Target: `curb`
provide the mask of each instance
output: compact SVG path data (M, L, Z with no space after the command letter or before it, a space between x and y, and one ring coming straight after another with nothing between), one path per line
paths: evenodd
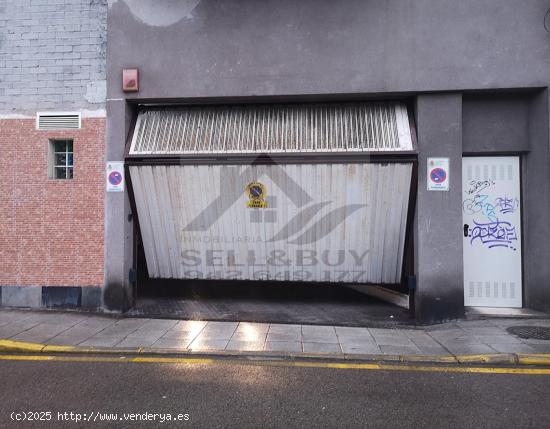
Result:
M404 363L409 364L460 364L464 365L473 364L499 365L506 366L514 365L519 366L550 366L550 354L527 354L505 353L469 355L441 355L437 356L419 355L377 355L373 354L313 353L268 352L254 351L193 351L186 349L160 349L147 347L133 348L86 347L53 345L7 340L0 340L0 353L35 353L94 355L102 354L107 355L176 356L192 358L235 358L251 360L309 360L371 362L394 364Z

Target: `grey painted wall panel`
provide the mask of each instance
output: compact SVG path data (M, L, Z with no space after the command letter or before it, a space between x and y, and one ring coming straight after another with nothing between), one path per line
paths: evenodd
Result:
M532 99L530 106L529 134L531 145L531 152L523 158L523 173L522 190L523 194L524 260L524 296L526 306L536 309L550 312L550 263L550 224L546 214L550 212L550 155L549 132L549 105L548 90L544 90Z
M463 296L462 211L462 99L460 94L420 95L417 101L419 161L418 176L418 192L415 225L415 260L418 283L415 302L417 321L426 322L446 320L462 316L464 312ZM426 191L427 157L446 157L450 159L449 191Z
M127 98L251 96L261 95L375 93L538 86L546 86L550 79L550 34L543 28L543 17L549 5L546 0L526 0L519 3L514 0L387 0L383 2L371 0L303 0L299 2L292 0L229 0L222 2L211 0L194 1L195 8L189 8L189 2L158 1L146 16L128 0L117 0L109 9L109 97L121 98L121 68L137 66L140 70L141 88L139 94L128 94ZM168 4L173 20L162 19L167 13Z
M497 152L516 152L529 150L529 102L532 94L524 95L494 95L475 94L463 97L463 151L467 153L482 152L486 153Z
M132 213L127 188L124 193L105 193L105 237L104 287L102 291L102 301L106 310L125 311L133 302L133 286L129 280L129 271L133 265L133 220L127 217ZM106 161L122 161L124 157L124 146L126 139L126 132L129 128L131 119L131 111L123 100L107 102L107 141L112 143L106 146Z

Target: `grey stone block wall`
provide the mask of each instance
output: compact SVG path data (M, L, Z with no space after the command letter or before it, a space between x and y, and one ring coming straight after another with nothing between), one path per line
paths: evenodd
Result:
M0 0L0 76L0 114L32 113L43 110L93 110L104 109L106 86L106 50L107 0Z
M8 307L18 307L37 308L41 306L42 302L42 288L33 286L20 287L14 286L6 286L2 288L2 300L1 305Z
M81 308L87 310L98 310L101 306L101 295L102 291L100 287L89 286L79 287L55 286L0 286L0 306L9 307L34 308Z

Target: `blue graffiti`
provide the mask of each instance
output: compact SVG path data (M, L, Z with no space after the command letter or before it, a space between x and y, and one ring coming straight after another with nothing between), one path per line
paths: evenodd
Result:
M474 220L475 225L470 232L470 242L472 245L474 241L478 240L489 248L500 247L505 247L516 251L516 247L513 246L518 239L516 228L510 222L502 221L497 221L486 223L479 223Z
M489 197L488 195L481 195L477 194L479 195L475 195L473 199L467 199L463 201L463 211L467 214L474 214L481 213L491 221L494 222L498 220L494 205L487 201Z
M495 206L498 210L502 214L514 213L519 207L519 198L510 198L506 196L502 196L504 197L499 197L495 199Z

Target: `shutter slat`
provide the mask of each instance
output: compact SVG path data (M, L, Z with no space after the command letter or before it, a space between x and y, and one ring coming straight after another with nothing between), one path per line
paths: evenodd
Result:
M344 103L273 105L184 106L177 108L170 107L145 109L139 112L130 150L130 155L181 155L186 154L308 152L369 152L413 151L407 108L403 103L360 103Z

